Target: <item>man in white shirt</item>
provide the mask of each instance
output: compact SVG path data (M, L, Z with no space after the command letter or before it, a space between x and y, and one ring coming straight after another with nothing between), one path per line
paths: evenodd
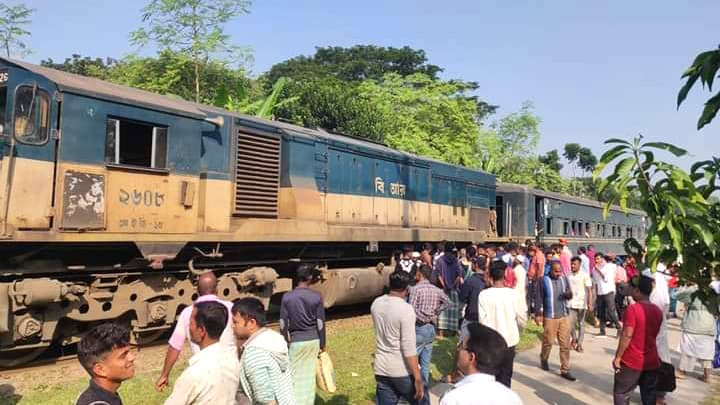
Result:
M619 334L621 328L616 310L615 299L616 288L615 281L615 275L616 267L614 263L608 263L602 253L599 252L595 254L595 272L593 272L593 278L597 286L597 291L598 297L597 301L598 307L598 314L600 318L600 334L596 337L606 337L606 322L611 322Z
M506 267L502 261L492 262L490 270L491 287L481 291L478 297L478 319L479 323L491 328L498 332L504 338L507 347L504 351L502 362L497 366L496 380L509 388L511 384L515 351L515 346L519 343L520 335L519 331L525 324L527 320L527 314L518 296L514 289L506 288L504 280Z
M590 277L590 260L588 256L587 255L587 250L584 246L580 246L578 249L578 257L580 258L581 262L580 266L580 270Z
M170 338L162 372L155 385L157 391L163 391L168 385L170 373L182 350L185 342L189 343L192 355L197 353L201 350L198 345L192 342L189 330L189 325L192 312L194 306L187 306L178 316L176 325ZM217 295L217 279L211 271L202 274L198 277L197 286L198 297L194 304L205 302L217 302L224 305L230 315L232 306L232 302L221 300ZM229 315L227 323L220 338L220 344L231 350L236 350L236 345L234 335L232 329L231 317Z
M457 367L466 376L457 383L453 389L445 393L440 401L440 405L522 405L522 401L518 395L504 385L496 381L494 375L498 366L502 361L507 348L503 337L496 331L484 325L473 323L468 325L469 336L458 345Z
M576 256L571 259L571 272L568 276L568 279L572 293L572 299L568 302L571 333L571 347L578 352L582 353L584 351L582 345L584 334L586 310L593 311L592 301L592 282L589 275L582 271L581 266L581 258Z
M194 304L189 324L189 331L192 341L200 347L200 351L192 356L189 360L189 365L174 384L173 391L170 397L166 400L165 405L201 405L234 404L240 377L240 365L236 352L229 349L218 341L227 323L228 312L226 307L222 304L217 302L202 302Z

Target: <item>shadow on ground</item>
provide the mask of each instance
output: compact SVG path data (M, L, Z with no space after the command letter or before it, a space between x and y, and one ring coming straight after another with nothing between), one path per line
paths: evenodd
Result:
M15 387L9 384L0 384L0 405L14 405L18 403L22 398L22 396L17 394L16 393Z

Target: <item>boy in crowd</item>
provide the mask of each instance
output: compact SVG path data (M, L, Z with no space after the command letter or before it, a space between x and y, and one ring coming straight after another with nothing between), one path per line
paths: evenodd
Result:
M81 340L78 345L78 360L91 377L89 387L77 398L76 405L89 405L93 404L114 405L122 405L122 401L117 392L123 382L133 377L135 373L134 357L129 344L129 331L125 328L114 323L104 323L90 330Z

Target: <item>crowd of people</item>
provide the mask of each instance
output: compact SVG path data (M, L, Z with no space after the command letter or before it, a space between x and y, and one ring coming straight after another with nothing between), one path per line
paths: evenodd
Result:
M429 404L430 369L434 339L457 335L456 369L442 379L454 387L442 396L440 405L523 404L512 388L513 363L522 332L529 318L544 328L538 366L550 372L549 359L555 341L559 347L560 376L570 382L577 381L571 370L571 352L584 353L585 324L595 324L601 332L595 338L606 338L608 328L615 328L618 345L612 365L615 370L613 396L615 404L628 404L630 395L639 385L643 404L663 403L668 384L667 366L671 364L666 318L677 315L676 302L685 303L677 378L685 378L699 360L706 382L710 377L718 326L718 308L710 308L699 299L696 286L679 286L672 267L640 272L631 256L621 262L616 256L596 251L593 246L580 247L574 255L564 239L549 247L529 241L523 244L511 242L504 246L472 245L459 249L453 243L425 244L419 252L409 246L395 256L395 269L389 276L389 292L375 299L370 308L376 337L372 368L376 380L376 404ZM264 304L256 298L244 298L232 303L221 300L216 294L217 280L211 271L203 274L197 280L198 300L181 312L169 343L163 367L155 386L160 391L170 388L169 374L187 342L192 354L185 369L173 384L166 404L243 404L310 405L316 401L316 360L326 346L324 305L320 294L310 288L317 274L313 266L301 263L296 270L296 287L282 297L279 333L269 328ZM92 328L78 344L78 359L91 377L89 387L78 397L77 405L122 404L117 388L135 375L135 355L129 347L129 330L112 322ZM720 282L714 282L712 288L720 295Z
M621 259L612 253L603 254L590 245L571 251L566 240L560 239L557 244L548 246L528 240L523 244L511 242L503 246L471 245L459 249L453 244L424 245L419 253L408 247L398 254L396 270L390 278L391 292L373 304L372 310L377 342L377 353L394 357L396 368L392 371L375 366L378 404L396 404L400 398L412 404L428 404L429 358L435 336L458 335L457 369L443 379L456 387L442 397L441 405L522 403L511 389L515 352L529 317L544 328L539 363L543 370L550 371L549 358L553 345L559 345L560 376L571 382L578 380L571 372L571 352L584 353L585 324L594 324L600 331L594 338L608 338L607 329L614 328L618 344L612 364L615 371L613 394L614 404L627 404L631 393L639 386L643 404L661 404L677 378L685 378L699 361L703 369L702 381L709 381L720 325L718 309L707 306L695 292L698 286L679 286L675 266L659 265L657 271L640 270L632 256ZM673 369L667 335L667 318L677 317L676 302L685 303L680 348L681 357L676 375ZM500 335L502 344L492 345L485 327ZM470 389L494 394L480 397L466 394ZM712 288L720 295L720 281L713 281ZM483 335L486 342L474 342L475 337ZM467 367L468 355L473 366ZM421 371L414 372L417 363Z

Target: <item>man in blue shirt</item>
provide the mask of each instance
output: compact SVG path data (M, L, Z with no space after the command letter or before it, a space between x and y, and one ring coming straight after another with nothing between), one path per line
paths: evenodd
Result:
M557 338L560 348L561 376L570 381L576 381L575 377L570 374L570 324L568 316L568 303L572 296L572 292L569 281L562 273L561 263L557 260L553 260L550 273L536 283L536 297L535 320L538 325L542 323L544 329L541 356L541 369L549 371L548 360L552 347L552 342Z
M314 278L314 267L307 264L301 264L297 270L298 285L294 290L284 295L282 300L280 312L280 325L281 333L289 343L289 349L295 398L298 405L314 404L315 400L315 370L318 353L325 349L325 312L322 298L319 293L309 288Z

